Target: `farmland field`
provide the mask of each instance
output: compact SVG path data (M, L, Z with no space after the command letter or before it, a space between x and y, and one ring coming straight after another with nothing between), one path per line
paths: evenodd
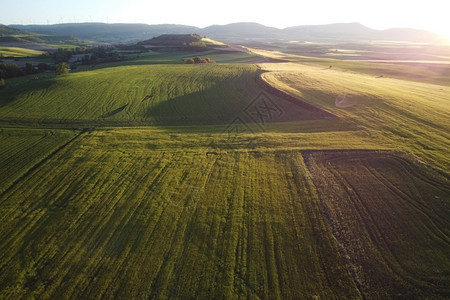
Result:
M17 47L8 47L0 46L0 57L25 57L42 55L46 53L46 52L35 50Z
M450 265L448 248L449 240L449 206L448 199L450 178L427 168L419 163L415 163L403 153L363 151L318 151L304 153L305 160L318 192L322 207L333 228L334 233L341 247L341 253L345 255L363 294L370 298L386 298L391 296L405 298L426 297L432 291L443 296L450 294L450 290L446 284Z
M248 64L256 59L247 54L211 54L212 58L226 63L206 65L185 65L178 62L187 54L152 54L126 62L99 65L96 69L57 76L52 75L11 79L0 93L0 299L170 299L174 298L223 299L357 299L416 298L447 299L450 295L448 283L450 268L449 195L450 167L449 86L442 83L448 75L435 73L435 83L412 81L402 73L395 78L374 76L375 65L344 62L329 69L326 60L276 54L291 63ZM356 73L361 66L374 69ZM261 84L259 76L274 89Z
M92 133L84 136L33 172L2 197L1 207L2 265L1 281L5 284L4 295L15 297L38 295L60 298L111 297L140 297L144 295L216 297L237 295L256 297L354 296L359 295L338 253L330 228L322 219L316 196L306 173L300 153L280 151L266 153L243 151L222 151L218 154L206 154L205 150L163 151L148 149L146 141L129 139L120 147L104 141L105 136ZM330 283L328 276L333 276L337 281ZM114 141L114 131L108 139ZM307 276L313 276L315 280L309 281ZM35 199L25 203L22 199Z
M450 111L449 101L450 87L438 84L420 83L413 81L386 77L386 78L341 70L325 69L318 66L310 66L289 63L285 64L267 64L262 67L273 72L262 74L268 82L308 102L318 106L334 114L357 127L359 132L363 132L378 140L379 146L383 148L394 143L396 148L411 152L447 172L450 168L450 125L448 118ZM439 81L449 77L444 74Z
M22 82L13 89L8 89L3 92L2 108L0 112L0 119L11 121L16 120L42 122L53 120L61 120L65 122L80 122L104 125L114 123L136 125L169 124L202 124L227 123L242 112L263 90L254 80L259 73L255 65L222 65L200 66L178 65L158 65L154 66L131 66L102 69L93 71L76 73L66 77L35 80L31 82ZM277 97L272 97L283 114L281 121L321 118L319 116ZM22 90L18 95L17 89Z
M44 159L53 152L76 136L76 132L63 130L32 130L20 128L2 128L0 132L0 177L3 179L0 183L0 194L4 192L7 188L21 176L30 170L34 166Z

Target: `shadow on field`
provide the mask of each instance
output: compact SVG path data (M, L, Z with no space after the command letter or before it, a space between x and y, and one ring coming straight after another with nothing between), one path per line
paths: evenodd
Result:
M192 93L170 99L155 103L146 110L146 117L153 119L156 124L167 125L196 125L221 124L229 122L235 114L239 113L242 108L238 101L226 100L227 96L217 97L213 87L206 90Z
M6 88L4 90L0 90L0 108L8 105L21 97L21 95L40 90L44 91L48 89L53 83L53 78L49 79L36 79L38 80L31 79L15 78L13 79L9 79L7 82ZM8 81L13 81L9 83Z
M269 123L274 123L321 120L327 119L329 114L324 114L323 110L317 109L313 110L292 101L287 100L280 96L269 93L262 89L252 90L253 95L246 91L239 91L231 84L226 84L217 85L204 90L177 97L156 103L147 110L146 116L154 120L156 124L163 125L209 125L228 124L238 118L244 123L250 123L263 126Z
M100 117L105 118L111 117L123 111L128 105L127 103L126 105L124 105L116 109L105 114Z

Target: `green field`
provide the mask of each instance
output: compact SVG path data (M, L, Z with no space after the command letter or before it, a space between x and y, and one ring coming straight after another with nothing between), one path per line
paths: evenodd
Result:
M377 78L370 69L357 74L358 65L349 71L345 64L327 70L315 57L309 61L289 56L293 63L252 65L247 63L256 58L249 54L210 54L211 59L232 64L184 65L180 61L187 53L160 54L152 53L117 64L99 65L97 69L60 76L25 77L8 80L6 88L0 92L0 175L4 178L0 186L0 298L11 299L191 299L361 299L414 298L447 299L450 295L448 284L450 265L449 210L450 152L448 85L440 84L446 75L442 74L433 83L403 78ZM260 75L271 85L336 116L331 118L267 91L256 80Z
M8 266L1 276L1 282L6 283L4 294L16 297L37 295L61 298L92 298L101 297L138 298L145 295L165 297L217 297L238 295L256 297L354 296L358 293L342 261L334 261L338 257L337 246L327 225L321 217L321 213L300 154L282 151L270 152L228 151L207 155L205 149L165 150L152 149L152 131L141 130L139 135L122 132L131 137L114 142L116 132L85 134L56 155L2 196L2 260ZM328 276L338 275L336 283L330 283ZM307 276L315 276L315 281L309 281ZM26 203L22 199L35 199Z
M2 46L1 48L0 46L0 57L24 57L37 56L42 55L47 53L47 52L17 47L6 47Z
M197 66L177 65L131 66L106 68L88 72L81 72L56 78L45 78L29 81L21 80L12 88L6 89L3 93L3 106L0 112L0 120L11 122L44 122L81 123L84 127L109 124L129 125L180 124L184 125L228 123L235 117L243 113L244 109L264 90L254 81L259 72L255 65L201 65ZM320 116L273 95L272 100L276 102L282 114L278 119L283 121L316 119ZM21 92L17 93L18 88Z
M264 67L273 72L263 74L266 80L282 89L335 114L358 128L358 132L367 134L377 141L380 148L391 147L411 152L447 173L450 168L450 124L447 119L450 112L449 99L450 87L438 84L420 83L414 81L391 78L379 78L374 76L341 70L325 69L319 67L293 64L268 64Z
M0 148L0 176L2 180L0 183L0 193L2 193L11 185L18 180L37 165L49 155L75 136L77 132L61 130L46 130L38 129L34 130L18 128L2 128L0 132L0 138L2 145Z

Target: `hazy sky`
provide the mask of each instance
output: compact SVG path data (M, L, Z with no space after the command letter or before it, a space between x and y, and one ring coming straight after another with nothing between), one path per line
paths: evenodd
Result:
M141 23L154 24L170 23L192 25L200 27L204 27L215 24L225 24L244 21L251 22L256 22L269 26L281 28L298 25L325 24L340 22L359 22L374 29L383 29L395 27L405 27L425 29L450 36L450 20L448 8L450 1L446 0L427 0L423 1L409 0L312 0L305 1L285 0L264 1L228 0L215 1L197 0L184 1L166 0L149 1L139 0L0 0L0 24L49 24L73 22Z

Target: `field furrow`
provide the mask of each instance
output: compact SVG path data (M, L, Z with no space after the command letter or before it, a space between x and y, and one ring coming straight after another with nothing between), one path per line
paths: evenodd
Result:
M348 256L348 267L352 269L364 295L369 298L387 297L389 295L404 298L431 295L436 298L445 299L449 292L446 282L446 275L449 268L448 251L450 245L448 215L448 178L410 158L404 154L396 152L352 151L310 151L303 154L316 186L326 215L341 246L341 252ZM413 167L420 176L415 173L404 172Z
M77 73L70 76L48 79L30 84L23 84L22 93L4 91L1 102L0 118L3 122L19 124L25 120L43 123L50 121L78 124L107 125L142 125L169 124L173 125L220 124L227 123L240 114L245 116L244 111L263 90L255 81L259 73L255 65L210 65L200 66L178 65L154 65L152 66L131 66ZM266 121L284 121L322 119L321 115L295 105L275 95L271 95L272 100L280 106L284 114L275 120L271 118Z
M0 131L0 176L2 179L0 183L0 194L5 192L7 188L19 178L31 170L34 166L61 146L79 133L78 131L60 130L50 130L38 129L34 130L7 128L2 128Z
M47 298L124 298L194 296L204 298L213 295L217 297L298 298L318 296L323 297L338 296L358 298L358 293L340 255L329 226L320 218L321 210L299 152L218 151L214 154L205 154L205 150L173 151L160 151L147 148L146 141L129 139L127 148L115 148L112 132L107 142L99 143L99 137L104 137L105 132L92 132L84 135L46 161L1 197L1 270L2 296L18 298L36 296ZM339 284L331 283L328 272L339 279ZM53 171L56 165L60 166L57 173Z

